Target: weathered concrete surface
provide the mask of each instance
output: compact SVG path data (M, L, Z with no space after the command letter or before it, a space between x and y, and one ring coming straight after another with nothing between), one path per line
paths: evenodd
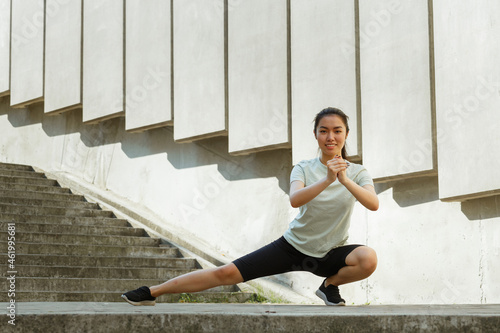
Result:
M500 178L497 173L500 168L500 111L500 64L497 60L500 56L500 1L484 1L480 7L474 0L461 2L459 7L452 1L434 1L435 62L436 72L436 102L439 182L439 197L443 200L455 200L462 201L479 197L500 194Z
M171 332L336 332L483 332L497 332L500 325L500 305L449 305L445 306L411 305L350 306L342 307L260 304L158 304L153 307L134 307L125 303L75 303L16 303L15 327L7 323L8 317L4 316L4 331L11 332L102 332L143 331L158 332L167 330ZM0 302L1 307L5 309L9 304Z
M226 84L225 27L224 0L188 0L190 1L175 1L173 11L174 29L173 33L174 51L174 140L179 141L187 141L219 135L227 135L226 94Z
M290 147L289 138L288 102L287 27L287 0L273 1L262 0L246 1L229 0L228 5L228 89L229 117L228 121L229 131L229 153L239 154L281 147Z
M125 1L126 9L126 55L126 83L125 108L126 120L125 125L127 130L142 130L166 125L172 121L171 100L171 40L170 1L158 0L144 2L139 0Z
M15 1L11 2L12 7L11 28L12 37L11 48L11 77L10 85L11 105L19 107L37 102L43 99L44 51L44 3L32 0L28 1Z
M347 144L348 154L353 157L359 155L358 145L360 134L358 130L358 108L357 104L355 34L355 5L353 1L331 0L313 1L301 0L291 2L291 55L292 115L292 156L294 164L304 159L315 158L317 151L317 144L312 131L312 120L319 111L326 107L337 107L343 110L349 117L350 132Z
M10 35L11 17L10 13L11 1L9 0L0 0L0 96L6 95L10 93Z
M46 31L45 38L45 64L44 87L44 105L46 113L66 111L77 107L81 107L81 86L82 64L81 54L82 50L82 4L81 0L75 1L67 1L61 4L57 0L47 1Z
M360 52L363 136L363 162L369 169L372 177L382 179L404 177L417 173L433 173L433 150L431 94L431 83L429 66L430 56L428 0L409 1L360 1L359 9L360 21Z
M120 0L103 1L95 0L85 0L83 8L84 13L83 52L83 122L96 121L121 115L124 111L124 72L123 68L124 60L124 52L123 48L124 38L124 19L123 10L124 2Z

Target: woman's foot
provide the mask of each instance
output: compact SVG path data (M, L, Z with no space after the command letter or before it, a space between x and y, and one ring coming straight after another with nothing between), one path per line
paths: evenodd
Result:
M129 303L133 305L140 306L154 306L155 304L155 300L156 298L152 296L150 290L146 285L135 290L129 291L121 295L122 298Z
M317 291L316 290L316 295L322 299L325 303L326 305L335 306L341 306L345 305L345 300L340 296L339 289L338 287L333 285L329 285L325 288L325 281L323 281L321 285Z

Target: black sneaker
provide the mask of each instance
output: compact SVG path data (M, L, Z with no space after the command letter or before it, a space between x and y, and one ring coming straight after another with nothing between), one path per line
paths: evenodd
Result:
M338 287L333 285L329 285L325 288L325 281L323 281L323 282L319 288L316 292L316 295L324 301L326 305L337 306L341 305L345 305L345 300L341 298Z
M133 305L140 306L154 306L155 304L155 300L156 298L151 295L150 290L147 286L144 286L132 291L129 291L121 295L122 298L129 303Z

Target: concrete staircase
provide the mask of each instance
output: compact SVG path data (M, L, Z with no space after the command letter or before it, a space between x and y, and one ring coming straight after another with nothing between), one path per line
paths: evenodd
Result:
M36 172L29 166L0 163L0 259L3 277L8 276L8 272L15 271L15 302L122 302L120 296L123 292L145 285L158 284L168 279L200 268L195 258L182 258L178 249L155 238L148 237L144 230L131 227L127 221L116 218L112 212L103 210L97 204L88 202L83 196L72 194L69 189L60 187L56 181L47 179L43 173ZM161 296L157 302L246 302L254 294L241 292L236 286L216 288L202 293L167 295ZM14 261L9 262L8 251L8 231L15 229ZM0 294L0 302L9 302L8 293L4 292Z

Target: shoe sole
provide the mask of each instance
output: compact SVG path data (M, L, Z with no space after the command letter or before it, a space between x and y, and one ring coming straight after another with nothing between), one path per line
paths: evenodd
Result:
M130 300L124 294L120 296L127 302L132 305L137 306L153 306L155 305L155 301L154 300L152 301L145 300L143 301L137 302Z
M334 303L329 301L328 300L326 296L322 291L318 289L316 292L316 295L324 301L326 305L331 306L345 306L345 302Z

